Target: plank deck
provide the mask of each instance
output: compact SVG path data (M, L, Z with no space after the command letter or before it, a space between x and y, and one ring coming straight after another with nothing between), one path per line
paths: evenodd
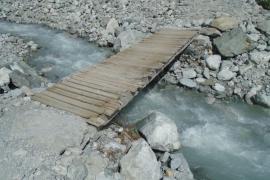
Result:
M32 100L38 101L44 104L70 112L80 116L86 118L87 122L97 127L101 127L109 123L136 95L158 76L163 72L166 67L174 61L177 56L181 54L184 49L189 45L198 32L194 30L163 29L142 40L142 41L127 49L105 60L99 64L89 67L73 74L43 92L37 93L32 96Z

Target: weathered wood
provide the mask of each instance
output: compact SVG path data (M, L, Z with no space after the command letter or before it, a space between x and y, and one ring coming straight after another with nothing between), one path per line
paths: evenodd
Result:
M77 72L66 78L46 91L35 94L32 99L47 105L71 112L82 117L86 118L89 123L98 127L103 126L110 122L117 114L123 108L144 88L158 76L187 46L196 34L198 31L171 29L164 29L146 38L132 47L110 57L101 63L84 69Z

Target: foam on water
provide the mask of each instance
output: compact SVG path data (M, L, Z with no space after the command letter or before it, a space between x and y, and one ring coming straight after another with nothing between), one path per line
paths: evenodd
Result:
M205 98L198 93L183 91L177 88L158 89L157 87L147 93L140 96L129 106L125 110L120 116L124 119L128 119L132 122L137 120L143 117L153 110L159 111L165 114L176 122L179 128L181 135L181 141L184 146L183 151L190 164L193 171L198 179L225 180L268 180L270 176L270 145L268 141L270 129L270 111L256 106L249 106L241 102L227 103L217 103L213 105L207 104Z
M73 72L83 68L97 63L101 61L107 57L112 54L110 50L104 48L100 48L93 44L91 44L84 40L79 38L75 38L68 34L64 32L50 29L44 26L38 25L32 25L18 24L6 22L0 22L0 33L8 33L22 37L28 40L32 40L38 44L41 47L28 62L31 66L35 68L38 72L46 69L50 71L43 71L44 76L53 82L55 82Z

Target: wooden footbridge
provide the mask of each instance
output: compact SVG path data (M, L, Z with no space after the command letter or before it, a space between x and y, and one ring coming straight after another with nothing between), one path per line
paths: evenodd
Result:
M197 34L197 31L187 30L164 29L146 38L139 43L105 60L101 63L87 68L68 77L44 91L33 95L32 99L47 105L71 112L84 118L91 124L100 127L105 125L115 117L121 109L125 107L135 96L161 73L167 66L173 62L190 43L195 35Z

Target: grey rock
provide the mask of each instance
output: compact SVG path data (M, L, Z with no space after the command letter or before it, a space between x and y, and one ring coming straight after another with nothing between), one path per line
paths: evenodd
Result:
M107 25L106 29L106 33L110 34L115 35L117 30L119 29L119 25L117 20L115 18L111 18L113 19L110 19Z
M200 30L200 34L211 37L212 38L218 37L222 35L222 33L218 30L214 28L202 28L204 29Z
M254 99L254 103L259 104L257 105L261 105L265 107L270 108L270 96L269 96L265 94L260 93L256 95Z
M222 16L220 17L219 17L213 20L211 24L210 24L211 26L216 28L222 31L227 31L229 30L237 27L239 23L239 21L233 17L226 16Z
M140 139L134 142L133 142L132 146L128 153L121 159L120 163L121 167L121 171L120 174L122 175L125 180L135 180L133 179L142 180L158 180L161 178L160 165L158 162L154 153L150 147L143 139Z
M219 80L228 81L235 77L237 74L236 73L231 71L227 68L226 68L222 70L218 73L218 76L217 76Z
M253 51L249 53L250 57L250 60L255 63L258 64L264 63L268 63L270 59L270 52L262 51Z
M164 114L157 112L153 112L140 122L144 122L144 125L139 128L139 130L145 137L147 141L150 145L152 149L163 151L171 151L178 150L181 146L177 127L175 123L171 119L167 118Z
M208 68L205 68L203 72L203 76L207 79L211 78L210 77L210 73Z
M76 159L74 160L73 160L71 164L68 166L67 173L67 177L71 179L78 180L83 180L87 177L88 173L87 169L85 165L81 160L77 159Z
M242 76L244 74L249 70L253 68L253 65L251 64L246 64L248 65L243 65L239 67L239 72Z
M221 62L221 56L219 55L211 55L206 58L206 63L209 68L213 70L218 70L220 66Z
M175 173L175 177L176 179L193 180L193 175L185 158L182 153L178 153L176 154L172 154L171 157L172 159L170 163L170 167L175 170L177 169L177 171L175 171L179 173Z
M186 68L182 70L182 72L183 78L192 79L196 77L197 75L196 71L192 68Z
M169 159L170 155L170 153L166 151L166 153L165 151L161 157L160 156L160 160L162 163L166 163Z
M179 79L181 80L179 81L181 85L191 88L196 88L197 86L196 82L193 81L193 80L185 78L181 78L183 79Z
M223 34L224 35L215 39L214 40L214 44L217 48L221 55L225 57L233 57L237 55L242 54L251 50L254 49L254 42L239 28L237 28Z
M257 29L264 33L268 35L270 35L270 20L266 19L266 20L261 21L257 23Z

